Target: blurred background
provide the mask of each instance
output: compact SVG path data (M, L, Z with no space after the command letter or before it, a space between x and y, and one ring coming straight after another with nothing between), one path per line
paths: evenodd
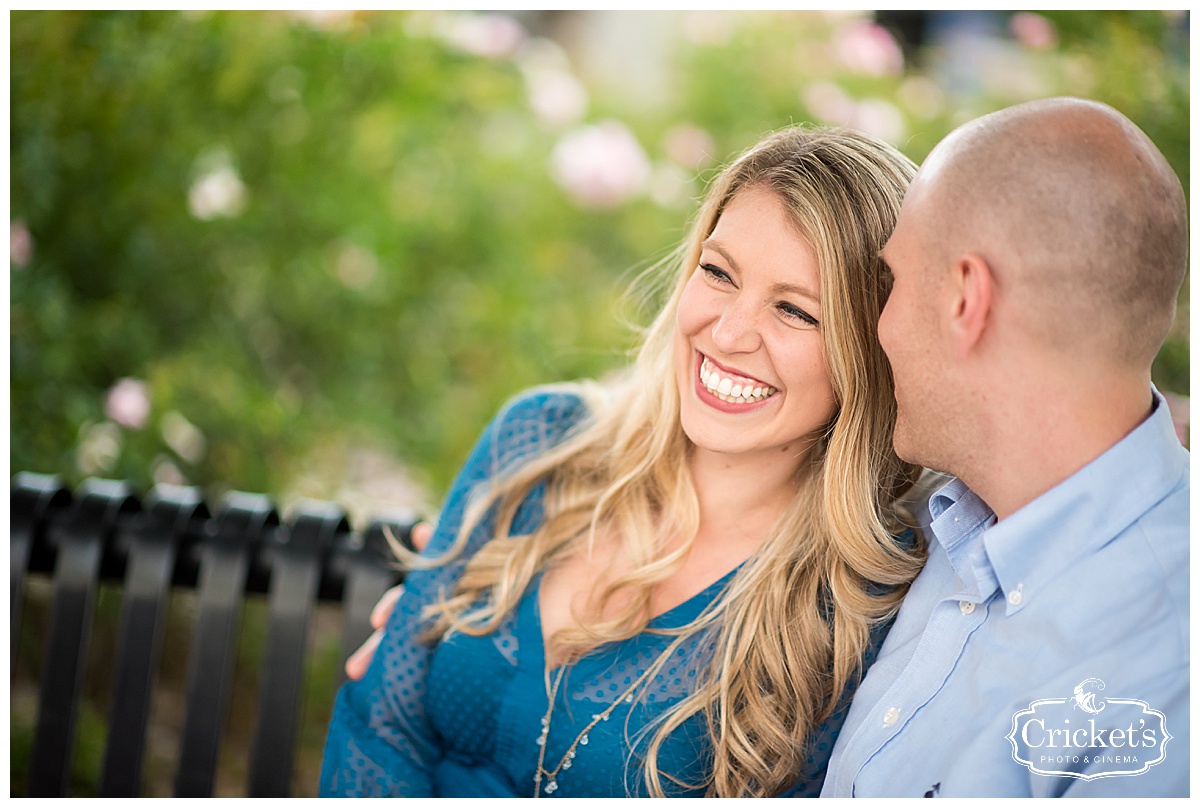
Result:
M644 313L623 298L632 279L681 240L707 181L726 160L771 130L799 121L852 125L889 141L918 162L952 127L986 112L1036 97L1076 94L1110 103L1148 132L1189 188L1189 14L1185 11L1042 12L235 12L15 12L10 13L10 255L11 469L56 473L72 484L88 476L203 486L211 498L230 488L271 493L284 507L302 496L336 500L355 518L404 508L430 514L483 425L505 399L534 384L600 375L624 362ZM1186 402L1189 372L1187 284L1176 325L1154 368L1156 384ZM311 793L334 673L316 674L315 723L297 793ZM13 788L18 789L24 719L13 695Z

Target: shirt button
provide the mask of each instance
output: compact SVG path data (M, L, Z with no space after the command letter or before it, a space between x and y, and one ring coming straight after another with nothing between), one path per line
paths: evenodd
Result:
M885 726L892 726L898 721L900 714L899 708L891 707L886 710L883 716L883 722Z
M1023 599L1022 590L1023 586L1022 584L1018 584L1017 588L1011 591L1008 595L1008 601L1011 605L1016 606L1020 605Z
M975 609L976 605L975 603L967 601L960 601L959 606L960 610L963 615L971 615Z

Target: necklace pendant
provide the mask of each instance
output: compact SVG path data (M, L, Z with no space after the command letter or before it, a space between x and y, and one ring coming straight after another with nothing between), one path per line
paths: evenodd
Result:
M564 761L562 765L562 770L566 770L572 767L572 763L569 757L568 759Z
M579 741L580 745L588 745L588 736L586 732L581 736Z
M555 778L550 778L543 791L547 794L552 794L556 791L558 787Z

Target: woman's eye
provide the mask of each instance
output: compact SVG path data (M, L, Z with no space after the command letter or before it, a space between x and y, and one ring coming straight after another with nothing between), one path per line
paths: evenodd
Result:
M700 269L705 272L708 277L712 280L719 283L727 283L732 284L732 280L726 272L711 264L701 264Z
M818 321L804 310L790 303L783 302L778 304L778 308L785 317L801 322L814 327L819 325Z

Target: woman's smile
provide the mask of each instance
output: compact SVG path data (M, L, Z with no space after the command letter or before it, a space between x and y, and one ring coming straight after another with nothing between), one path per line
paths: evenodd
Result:
M726 412L747 412L757 409L778 393L778 389L763 381L725 367L702 353L696 352L697 376L697 394L704 403Z

